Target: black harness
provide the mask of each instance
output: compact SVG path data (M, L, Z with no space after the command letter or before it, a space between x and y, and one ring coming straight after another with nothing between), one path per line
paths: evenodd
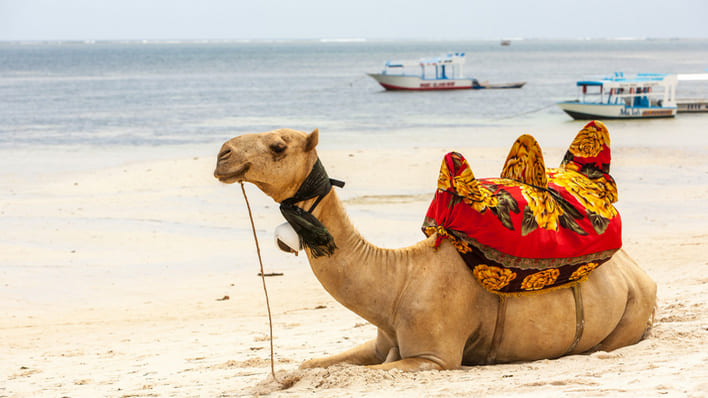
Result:
M337 247L332 236L324 225L311 213L321 201L330 191L333 185L341 188L346 184L342 181L329 178L321 162L318 158L311 171L294 196L284 200L280 203L280 212L297 233L303 246L309 248L314 258L324 255L331 256ZM309 199L317 198L311 207L307 211L294 204Z

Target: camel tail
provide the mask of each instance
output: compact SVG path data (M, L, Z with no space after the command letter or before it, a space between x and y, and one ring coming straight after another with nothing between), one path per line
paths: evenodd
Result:
M650 337L654 322L655 322L655 317L657 309L657 305L655 305L651 314L651 315L647 321L646 327L640 339L640 341Z

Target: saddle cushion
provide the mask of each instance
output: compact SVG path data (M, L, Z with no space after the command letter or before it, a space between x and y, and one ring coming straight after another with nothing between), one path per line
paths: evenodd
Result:
M476 179L464 157L456 152L448 153L443 160L438 181L438 189L425 217L423 231L428 237L437 233L436 248L443 239L447 239L455 246L471 268L476 279L489 291L499 294L523 294L556 287L566 287L585 280L590 272L609 259L621 246L621 218L612 204L617 200L616 184L609 174L609 138L603 124L591 121L576 137L559 168L545 169L541 151L533 137L524 135L516 141L508 157L500 178Z

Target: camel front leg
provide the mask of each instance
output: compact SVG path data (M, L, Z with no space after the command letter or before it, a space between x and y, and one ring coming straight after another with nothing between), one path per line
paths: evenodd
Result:
M390 362L382 363L382 364L367 366L372 369L385 370L396 369L404 371L440 370L444 368L438 363L428 359L417 357L412 357Z
M338 363L347 363L357 365L369 365L378 364L383 361L379 358L376 351L376 344L377 340L374 339L365 343L339 354L327 357L312 359L304 362L300 365L300 369L305 369L319 367L325 368Z

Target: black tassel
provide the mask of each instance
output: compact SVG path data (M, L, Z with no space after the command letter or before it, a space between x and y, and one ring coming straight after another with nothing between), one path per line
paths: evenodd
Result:
M337 180L329 179L325 170L318 157L311 171L294 196L281 202L280 209L284 217L297 233L303 246L308 247L315 258L325 255L331 256L337 247L332 236L324 225L315 217L311 213L323 197L328 194L333 185L340 187L344 187L344 182ZM307 211L294 205L295 203L317 197L317 199L311 208Z
M310 213L298 207L291 204L281 204L280 209L284 217L297 233L299 236L303 245L309 248L314 258L324 255L331 256L337 247L332 236L324 225L315 217Z

